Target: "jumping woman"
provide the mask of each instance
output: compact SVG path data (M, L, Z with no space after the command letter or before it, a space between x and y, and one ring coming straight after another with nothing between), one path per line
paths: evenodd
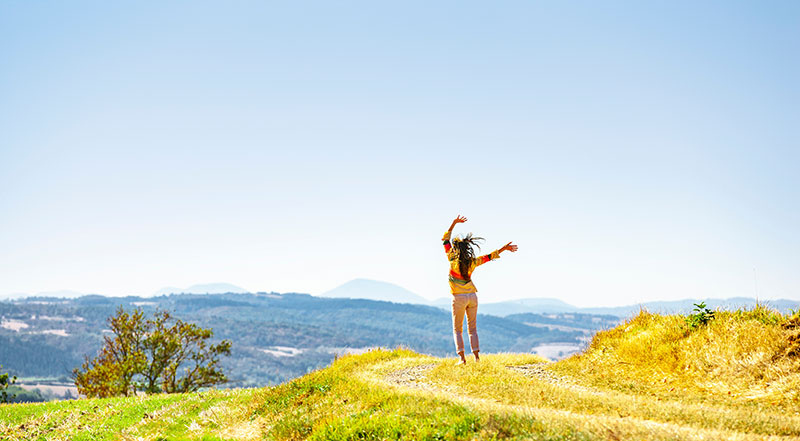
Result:
M452 295L452 311L454 338L457 352L460 357L462 364L466 364L463 336L463 322L465 311L467 316L470 345L476 361L479 361L479 344L476 321L478 301L476 294L477 290L471 279L472 273L476 267L492 260L498 259L503 251L516 252L518 248L510 242L501 248L486 255L475 257L474 247L480 249L478 242L485 239L478 237L473 237L471 233L463 238L456 238L451 243L450 239L452 231L456 224L467 222L466 218L459 215L453 221L450 227L443 237L444 248L450 263L449 282Z

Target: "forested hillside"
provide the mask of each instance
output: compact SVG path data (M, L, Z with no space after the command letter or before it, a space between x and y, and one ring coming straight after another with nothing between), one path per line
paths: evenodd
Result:
M93 356L102 344L103 333L107 331L106 319L120 306L152 312L158 308L172 311L175 316L214 329L215 339L228 339L233 342L232 355L223 361L232 386L257 386L279 383L329 364L337 355L360 352L373 347L407 347L417 352L445 357L452 353L451 318L448 312L428 306L355 299L320 298L302 294L278 294L274 293L240 294L229 293L206 295L184 294L146 298L87 296L74 299L36 298L0 303L0 361L9 372L23 378L35 377L56 378L67 382L72 369L79 365L85 355ZM568 314L554 315L527 314L517 317L502 318L484 314L479 317L482 351L487 352L530 352L541 344L556 343L578 348L590 337L593 330L606 328L616 323L616 317Z

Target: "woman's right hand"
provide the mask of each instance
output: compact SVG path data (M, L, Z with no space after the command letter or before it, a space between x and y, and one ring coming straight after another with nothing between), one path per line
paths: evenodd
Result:
M460 223L463 223L467 221L467 218L460 215L458 215L453 221L453 225Z

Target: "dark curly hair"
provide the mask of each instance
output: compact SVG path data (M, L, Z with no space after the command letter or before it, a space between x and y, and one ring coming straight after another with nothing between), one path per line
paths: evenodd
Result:
M480 250L480 246L478 242L485 240L480 237L473 237L471 232L463 238L457 238L452 241L454 255L453 259L458 260L459 271L463 279L469 281L471 280L469 273L470 266L475 258L475 254L474 247Z

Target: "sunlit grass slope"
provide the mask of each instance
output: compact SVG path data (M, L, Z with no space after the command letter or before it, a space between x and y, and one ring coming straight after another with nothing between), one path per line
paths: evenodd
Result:
M286 384L271 388L222 391L177 395L159 395L144 397L83 400L42 404L0 406L0 439L17 440L39 439L96 440L270 439L489 439L498 435L519 435L530 432L530 420L516 415L484 413L434 395L422 396L371 382L365 375L379 376L392 370L421 363L443 361L400 349L393 351L377 350L362 355L342 357L331 366ZM551 433L548 428L540 427L541 433Z
M110 440L259 439L292 440L426 439L435 440L487 439L585 440L606 439L800 439L800 406L796 392L798 386L797 337L800 317L788 318L762 307L749 311L717 312L715 319L693 330L685 325L685 317L642 313L616 328L597 334L586 353L554 364L524 353L487 355L480 362L461 366L453 359L430 358L407 350L377 350L362 355L341 357L329 367L273 388L227 390L188 394L0 406L0 440Z
M553 368L558 372L572 376L592 385L628 392L701 401L748 403L760 406L777 406L795 411L800 403L800 364L798 334L800 316L783 316L763 305L750 310L716 311L715 318L703 326L693 329L686 325L685 316L653 314L643 311L622 325L610 330L598 333L585 353L557 363Z

